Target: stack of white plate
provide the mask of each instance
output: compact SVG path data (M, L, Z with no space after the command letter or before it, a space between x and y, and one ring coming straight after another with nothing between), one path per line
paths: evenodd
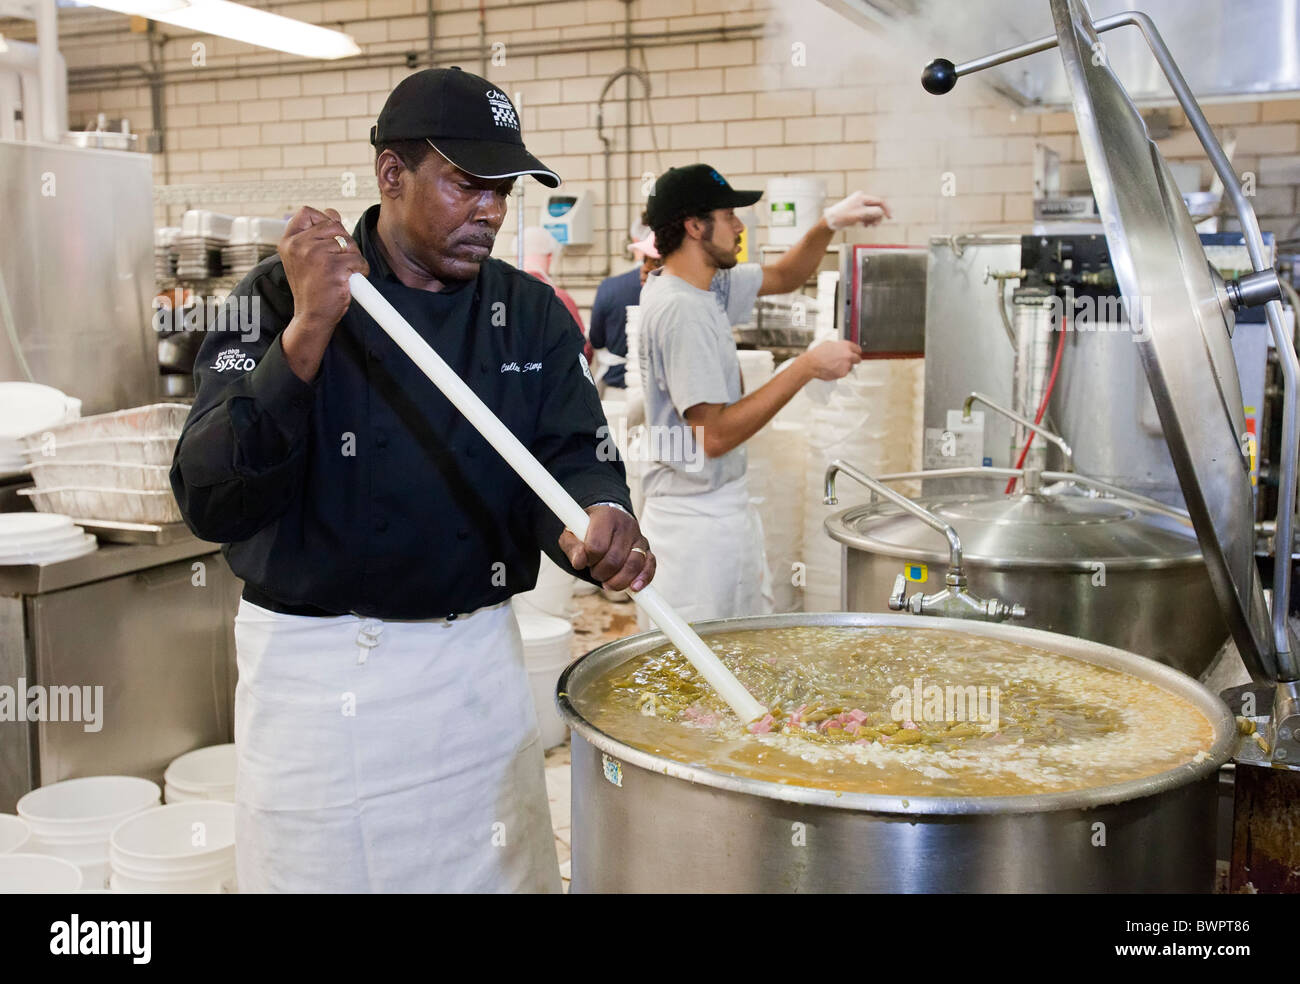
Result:
M0 566L55 563L81 556L94 551L98 545L95 537L87 533L68 516L51 513L0 513Z
M52 387L26 382L0 382L0 475L22 472L28 465L21 453L23 445L18 439L24 435L44 430L80 417L81 402Z
M98 776L61 781L29 792L18 801L17 812L31 829L32 838L25 851L55 856L80 867L87 888L104 888L109 875L109 839L115 828L126 819L157 805L161 800L157 784L141 778L125 776Z
M524 648L525 662L533 695L543 746L546 749L562 744L567 734L567 729L555 705L555 687L561 672L570 661L573 632L573 627L567 620L543 615L517 614Z
M0 814L0 854L15 853L23 852L30 839L30 830L26 822L17 816L9 814Z
M626 420L641 420L644 416L644 394L641 361L641 307L634 305L626 307L626 323L627 357L625 379L624 416ZM639 514L644 502L643 487L643 477L646 470L646 457L643 445L643 427L640 423L625 428L627 444L625 451L627 473L634 511Z
M111 886L115 891L163 894L215 894L235 892L235 807L231 802L197 801L160 806L144 811L118 824L112 832L110 846Z
M197 749L180 756L171 762L164 774L164 797L167 804L204 800L234 802L237 766L234 744L224 744Z
M640 357L640 340L641 308L637 305L626 306L625 336L627 347L625 379L628 399L631 400L635 389L638 398L643 387Z

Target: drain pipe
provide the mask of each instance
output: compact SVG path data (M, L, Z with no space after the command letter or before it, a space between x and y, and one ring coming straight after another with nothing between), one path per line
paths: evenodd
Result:
M597 103L597 134L603 145L604 171L604 203L607 249L603 276L608 277L612 271L613 243L611 188L611 167L612 145L610 140L604 133L603 107L609 91L618 80L625 77L637 79L642 84L645 99L649 100L652 92L647 74L640 69L627 65L611 74L605 82ZM630 111L628 115L627 132L629 143L627 150L629 163L631 159L630 136ZM627 87L626 103L630 108L630 80Z
M61 143L66 125L66 74L61 77L58 44L57 8L55 0L35 0L33 5L38 47L38 75L41 94L40 107L40 134L45 143ZM28 129L28 140L32 139L33 133Z

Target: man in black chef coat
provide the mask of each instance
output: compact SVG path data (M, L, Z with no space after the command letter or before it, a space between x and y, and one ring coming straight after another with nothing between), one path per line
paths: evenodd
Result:
M631 510L622 463L610 457L598 436L605 423L577 327L550 287L489 256L514 181L527 174L554 188L560 179L525 149L515 108L499 88L458 68L416 72L394 88L372 131L380 198L349 234L335 212L304 208L291 219L276 256L253 269L231 296L258 298L259 330L207 337L196 362L197 398L176 450L171 483L194 533L219 543L245 587L235 625L239 670L236 700L238 878L244 891L542 891L559 889L537 724L509 597L534 586L541 548L565 568L614 590L644 587L655 564ZM350 296L347 278L362 272L540 460L592 517L585 543L571 535Z

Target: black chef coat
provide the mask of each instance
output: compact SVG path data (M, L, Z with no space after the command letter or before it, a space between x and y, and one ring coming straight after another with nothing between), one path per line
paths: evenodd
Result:
M355 301L335 330L315 382L305 383L289 369L279 336L293 316L293 300L280 259L274 256L255 267L232 292L221 327L206 336L195 364L196 399L176 449L170 480L186 522L198 536L221 544L234 572L246 581L246 600L285 613L408 619L448 617L501 602L536 585L540 550L572 572L557 543L563 525ZM484 260L477 279L441 293L409 288L396 279L377 248L377 205L360 220L353 234L370 266L370 281L583 507L610 501L631 509L623 465L616 455L583 353L583 336L550 287L497 259Z

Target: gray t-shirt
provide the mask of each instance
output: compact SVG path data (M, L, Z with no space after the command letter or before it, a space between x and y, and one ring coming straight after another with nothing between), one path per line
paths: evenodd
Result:
M700 403L731 405L742 397L741 376L731 326L748 322L763 278L762 266L750 262L716 273L709 290L702 290L663 270L649 277L641 293L640 357L646 415L647 469L642 479L645 496L688 495L712 491L745 475L746 455L743 445L718 458L707 459L682 413Z

